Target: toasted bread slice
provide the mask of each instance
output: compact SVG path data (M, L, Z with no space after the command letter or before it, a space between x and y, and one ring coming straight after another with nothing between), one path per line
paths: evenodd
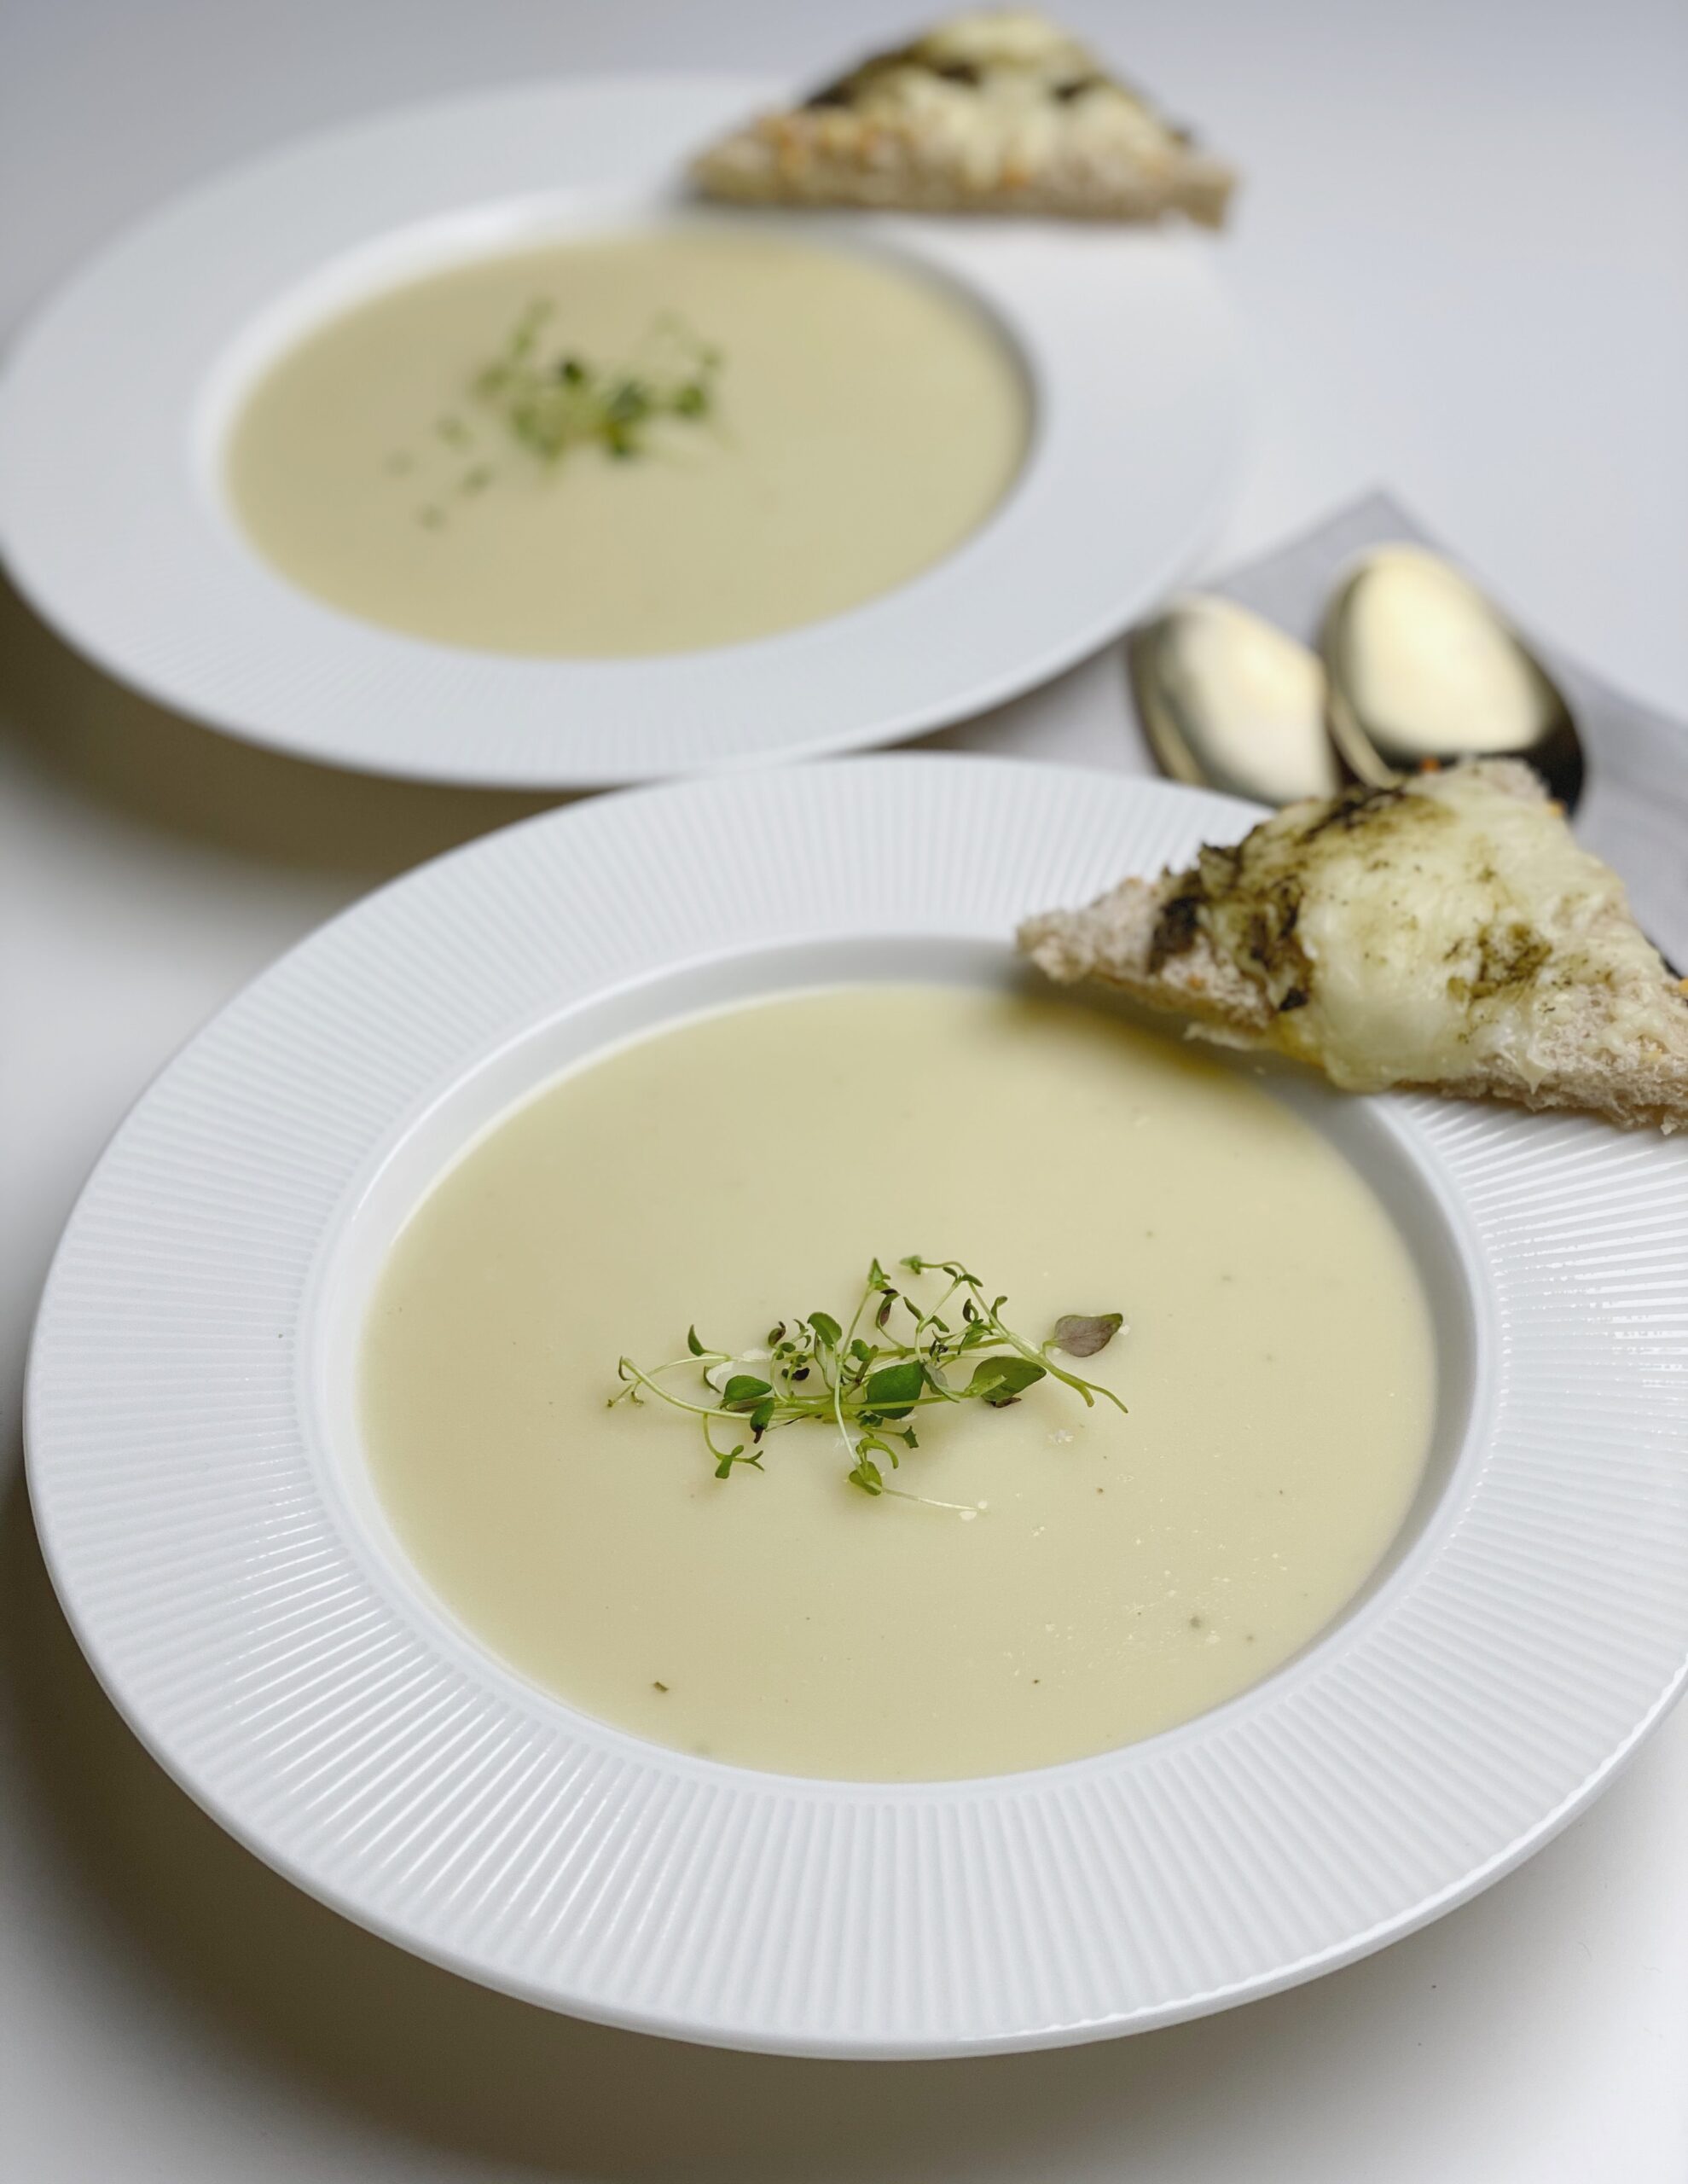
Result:
M848 206L935 212L1030 212L1106 220L1153 221L1175 211L1206 225L1220 225L1235 179L1230 170L1199 153L1141 96L1105 73L1088 50L1037 14L966 14L929 32L908 46L873 55L796 109L760 116L700 156L692 173L706 195L740 201Z
M1688 995L1633 921L1617 876L1575 843L1560 809L1522 762L1496 759L1290 805L1230 848L1203 848L1192 868L1150 880L1128 879L1087 909L1032 917L1020 930L1019 945L1055 980L1098 978L1151 1005L1184 1013L1196 1028L1226 1043L1272 1048L1320 1067L1342 1088L1362 1092L1402 1086L1592 1112L1623 1126L1688 1127Z

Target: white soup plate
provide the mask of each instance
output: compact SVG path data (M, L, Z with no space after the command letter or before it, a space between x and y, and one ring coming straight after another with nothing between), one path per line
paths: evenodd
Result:
M1166 2024L1271 1992L1361 1955L1453 1906L1517 1864L1589 1802L1662 1715L1688 1667L1688 1147L1585 1120L1410 1097L1357 1100L1285 1069L1261 1078L1357 1164L1400 1224L1434 1305L1441 1396L1425 1483L1395 1548L1339 1623L1255 1689L1169 1734L1076 1763L995 1779L890 1785L777 1777L654 1746L575 1711L500 1664L432 1597L390 1533L369 1486L351 1391L362 1310L392 1238L439 1175L490 1123L560 1072L645 1028L757 994L861 979L1012 983L1016 920L1244 831L1251 807L1169 785L983 759L919 755L654 788L542 816L451 855L375 894L291 953L224 1010L168 1068L118 1132L75 1211L47 1285L30 1370L27 1445L33 1506L60 1599L105 1688L159 1761L228 1829L303 1888L419 1955L532 2001L624 2026L745 2048L851 2057L950 2054L1057 2044Z
M601 785L839 751L903 737L977 712L1048 677L1116 634L1184 567L1219 518L1240 444L1238 379L1229 317L1208 264L1212 247L1184 236L1067 224L688 211L681 183L687 155L781 91L756 79L653 76L543 85L420 107L318 138L238 171L154 217L101 255L25 332L0 383L0 544L15 583L48 621L104 668L171 707L241 736L334 765L460 782L554 787ZM1000 508L952 555L899 588L848 613L756 642L656 658L533 659L438 645L354 619L294 587L251 547L229 510L220 459L229 426L256 377L307 329L383 288L476 255L697 216L747 223L849 250L874 250L958 287L1000 326L1024 366L1034 419L1029 456Z

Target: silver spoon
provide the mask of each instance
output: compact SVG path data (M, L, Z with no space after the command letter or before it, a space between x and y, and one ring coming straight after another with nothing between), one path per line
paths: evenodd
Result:
M1586 775L1581 744L1569 706L1545 666L1476 587L1440 558L1412 546L1388 546L1366 556L1339 586L1325 615L1321 659L1261 618L1214 595L1186 594L1127 636L1127 660L1136 709L1160 765L1172 777L1275 804L1335 792L1347 775L1380 787L1430 762L1505 754L1528 759L1568 810L1575 808Z
M1330 733L1347 769L1361 781L1380 787L1425 764L1474 757L1515 756L1528 762L1569 812L1575 810L1585 785L1583 752L1569 706L1547 669L1493 603L1455 567L1423 548L1399 543L1367 553L1341 583L1327 607L1320 641L1328 682L1327 717Z
M1128 670L1138 715L1162 769L1175 779L1278 805L1308 796L1333 794L1343 784L1343 773L1325 726L1325 675L1318 656L1262 618L1215 595L1188 594L1175 598L1161 614L1130 630L1126 641Z

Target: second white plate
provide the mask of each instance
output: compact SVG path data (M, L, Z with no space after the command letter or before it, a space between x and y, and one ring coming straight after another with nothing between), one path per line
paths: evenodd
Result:
M122 238L55 299L20 340L0 392L0 543L15 582L47 619L105 668L169 706L240 736L344 767L463 782L554 787L600 785L841 751L904 737L998 703L1058 671L1118 631L1186 564L1220 514L1240 441L1238 382L1230 321L1201 244L1173 235L1031 224L798 216L783 224L853 248L868 243L959 283L1001 323L1022 355L1032 389L1035 435L1026 465L1000 511L955 553L909 584L854 611L763 641L657 659L530 659L437 646L353 619L295 590L248 546L223 503L219 442L240 386L304 327L372 289L461 255L670 216L687 155L779 90L753 79L654 77L545 85L410 110L306 142L221 179Z

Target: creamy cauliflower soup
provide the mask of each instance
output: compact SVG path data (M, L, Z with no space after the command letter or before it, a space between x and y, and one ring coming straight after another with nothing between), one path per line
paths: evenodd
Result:
M1147 1737L1242 1692L1313 1639L1366 1582L1399 1528L1424 1465L1436 1383L1429 1313L1406 1247L1364 1180L1310 1126L1243 1072L1096 1010L973 989L878 985L779 997L650 1035L555 1082L484 1135L438 1183L400 1234L374 1295L363 1341L361 1398L368 1462L398 1538L441 1601L497 1655L573 1705L655 1741L745 1765L821 1776L909 1780L1036 1768ZM803 1417L751 1443L742 1409L715 1439L759 1455L718 1477L696 1412L625 1397L617 1360L673 1368L662 1382L703 1413L722 1402L687 1339L765 1385L771 1336L812 1313L847 1328L876 1258L892 1286L936 1298L945 1281L896 1266L909 1253L961 1259L1035 1352L1118 1396L1093 1404L1050 1373L1003 1403L931 1401L881 1428L919 1428L878 1496L861 1490L835 1420ZM1102 1333L1123 1324L1089 1355L1040 1350L1064 1316Z
M226 451L226 485L238 520L260 552L296 584L351 615L445 644L536 656L653 655L757 638L845 610L903 583L958 546L989 515L1020 466L1030 425L1024 379L1007 343L962 295L880 257L699 225L484 257L376 295L319 327L269 368L236 415Z

